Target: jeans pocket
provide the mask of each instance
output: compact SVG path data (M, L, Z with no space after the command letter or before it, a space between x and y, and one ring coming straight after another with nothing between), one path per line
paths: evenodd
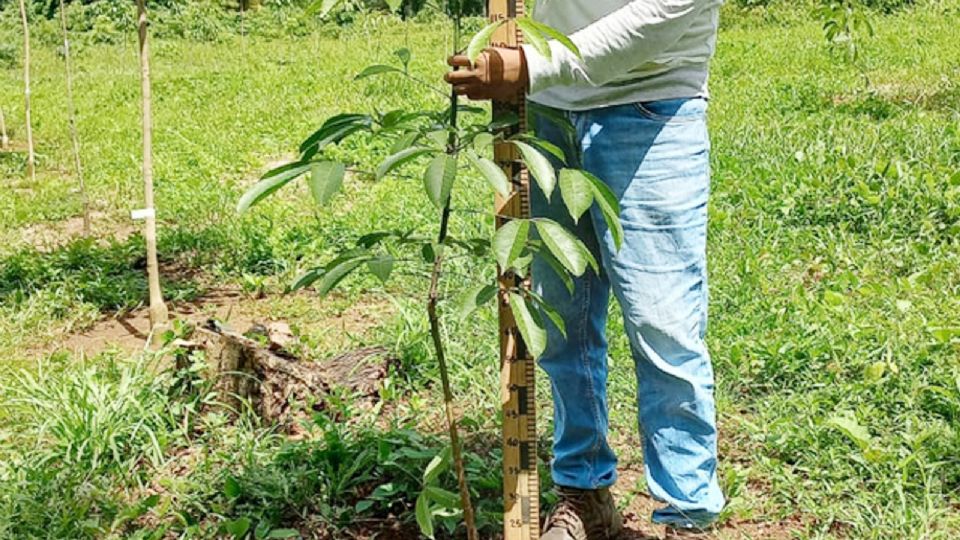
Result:
M674 99L643 102L633 102L633 107L641 116L649 120L660 123L691 123L701 121L705 118L706 110L706 100L699 98L692 98L688 99Z

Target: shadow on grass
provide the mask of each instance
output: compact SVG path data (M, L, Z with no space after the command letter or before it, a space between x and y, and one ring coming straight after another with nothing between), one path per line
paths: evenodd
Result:
M44 302L53 302L58 310L67 310L79 304L90 304L102 312L130 310L148 301L145 248L142 236L137 234L123 240L76 239L52 250L26 248L0 258L0 306L19 306L41 296ZM217 226L194 230L185 228L166 228L160 238L159 247L162 284L166 300L193 300L201 291L203 281L217 274L230 276L248 273L268 275L285 270L288 264L268 238L269 230L242 224L235 230Z
M23 250L0 259L0 304L16 305L28 302L35 296L44 293L50 294L67 308L76 303L88 303L103 311L130 309L146 301L147 296L146 268L143 241L139 235L120 242L115 241L105 245L91 239L81 239L47 252L34 249ZM188 298L196 294L197 288L190 275L165 275L165 291L168 296L179 299ZM167 259L160 264L175 262Z

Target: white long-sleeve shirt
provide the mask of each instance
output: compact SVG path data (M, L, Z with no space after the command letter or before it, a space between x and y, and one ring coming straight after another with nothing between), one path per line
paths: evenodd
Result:
M546 58L529 45L524 45L533 101L561 109L582 110L635 102L692 97L707 97L708 66L715 49L721 0L537 0L534 15L536 19L568 35L580 50L580 58L557 41L550 40L551 58Z

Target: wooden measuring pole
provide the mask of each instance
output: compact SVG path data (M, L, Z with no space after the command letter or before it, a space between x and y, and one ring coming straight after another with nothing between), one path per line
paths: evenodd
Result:
M535 363L525 346L509 306L507 291L514 287L530 285L527 277L501 272L499 302L501 370L501 396L503 415L504 540L536 540L540 537L539 522L539 488L535 394ZM508 198L496 198L497 227L501 226L513 218L529 218L529 177L521 163L516 148L511 144L499 143L494 146L494 159L510 179L513 191ZM523 0L489 0L488 12L492 21L522 17L525 9ZM493 102L494 119L514 113L520 120L514 131L526 130L526 110L524 96L520 95L515 102ZM493 36L492 45L500 47L518 47L522 41L522 34L513 21L501 26Z

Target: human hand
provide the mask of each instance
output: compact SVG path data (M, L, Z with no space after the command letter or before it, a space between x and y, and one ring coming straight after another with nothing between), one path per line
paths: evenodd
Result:
M526 62L522 49L498 48L487 48L472 65L466 55L458 55L448 58L448 64L458 69L447 73L444 78L454 89L458 95L464 95L473 100L481 100L492 99L500 101L515 101L521 98L522 93L528 89L529 82Z

